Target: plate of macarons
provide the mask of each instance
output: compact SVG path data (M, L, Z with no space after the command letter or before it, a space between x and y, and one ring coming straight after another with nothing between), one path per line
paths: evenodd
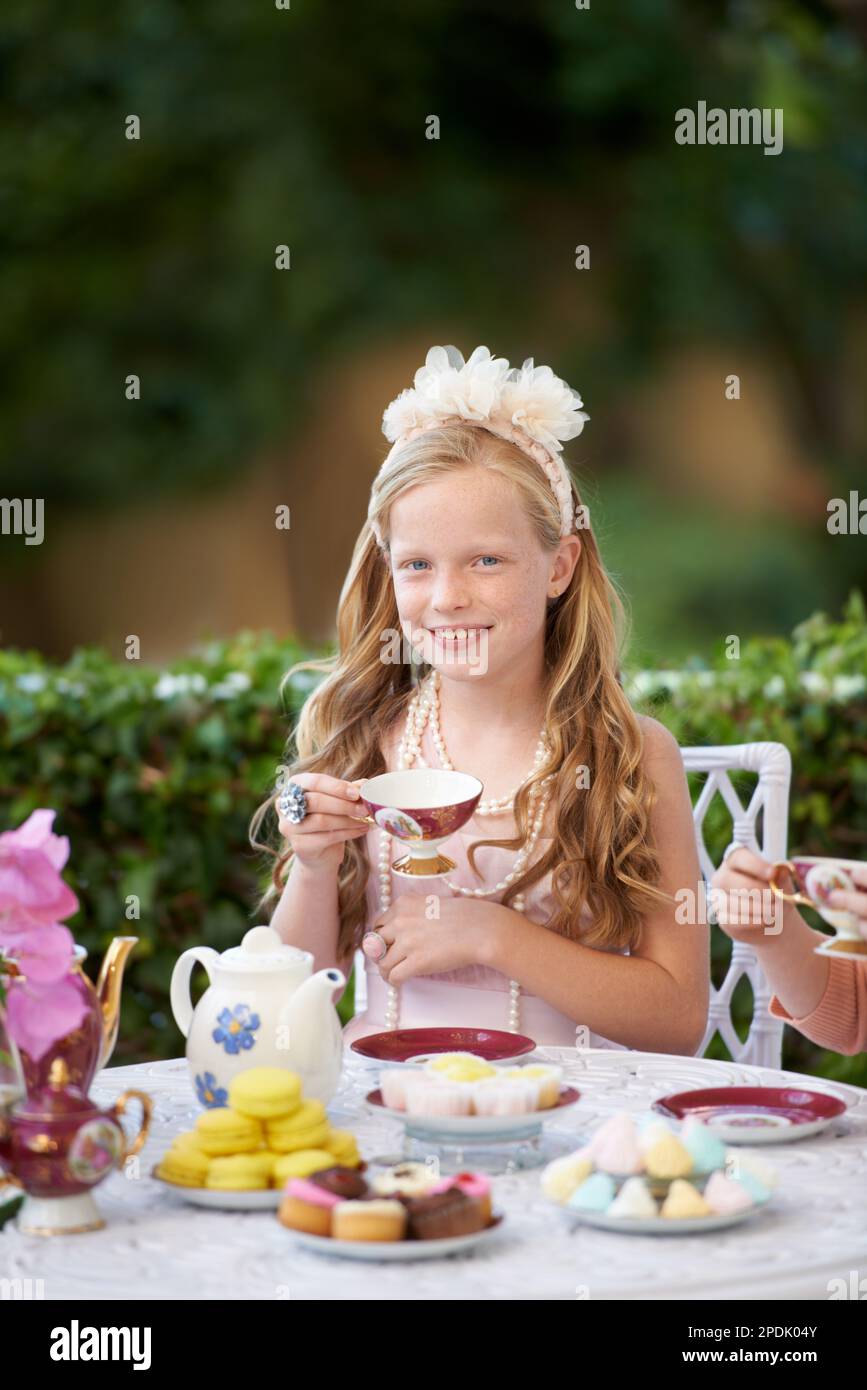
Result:
M699 1120L691 1116L677 1130L650 1113L638 1119L626 1110L608 1118L580 1149L549 1162L541 1176L542 1192L575 1224L614 1232L648 1235L697 1234L737 1225L758 1214L770 1201L778 1179L775 1170L763 1160L742 1151L731 1151Z
M577 1089L562 1084L563 1067L539 1063L501 1067L469 1052L451 1052L431 1057L421 1067L389 1066L380 1071L380 1086L370 1091L365 1098L369 1108L377 1114L385 1113L403 1122L408 1133L466 1140L537 1134L545 1122L576 1103L581 1095Z
M365 1168L353 1134L331 1126L325 1106L317 1099L303 1097L301 1078L293 1072L279 1068L259 1067L242 1072L229 1083L228 1105L204 1109L193 1130L178 1134L151 1172L154 1178L185 1201L204 1207L242 1211L277 1210L287 1182L337 1164L349 1170Z
M409 1161L390 1166L370 1178L358 1171L337 1166L287 1182L277 1216L299 1244L320 1253L365 1261L407 1261L439 1257L465 1251L489 1240L504 1220L492 1210L491 1182L485 1174L469 1171L442 1178L424 1163Z

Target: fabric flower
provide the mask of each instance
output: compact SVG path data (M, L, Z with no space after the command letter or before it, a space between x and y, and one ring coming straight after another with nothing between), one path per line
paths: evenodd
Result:
M575 392L547 366L536 367L530 357L519 370L515 369L505 383L501 398L501 410L509 421L523 430L533 439L543 444L553 453L561 451L563 443L580 434L589 416L580 409L583 403L581 397Z

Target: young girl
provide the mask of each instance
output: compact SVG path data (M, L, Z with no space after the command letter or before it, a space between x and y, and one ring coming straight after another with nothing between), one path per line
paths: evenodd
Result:
M743 846L728 854L712 879L712 886L729 894L730 905L720 917L720 925L733 940L745 940L755 952L774 993L769 1005L770 1014L789 1023L818 1045L851 1056L867 1048L867 957L816 955L815 947L828 939L826 934L812 929L793 904L785 902L781 932L764 933L758 903L751 913L755 897L743 897L768 884L774 866ZM861 934L867 938L867 864L851 872L855 890L850 893L837 889L828 896L829 907L852 912L860 919Z
M695 1054L706 1028L709 988L707 927L676 922L674 894L701 883L690 802L678 744L656 720L636 718L620 686L616 624L622 612L560 449L584 427L581 399L548 369L526 361L520 371L478 347L466 363L455 348L432 348L414 383L386 409L383 429L393 446L373 484L367 521L358 540L338 608L338 653L329 662L301 664L328 673L301 710L291 782L253 817L251 840L275 800L286 848L275 864L272 924L285 941L313 952L317 968L336 964L348 975L357 946L364 944L368 1009L346 1028L346 1040L398 1026L474 1026L525 1032L541 1045L581 1045ZM385 770L422 765L454 768L481 779L484 797L472 819L442 846L457 867L443 879L406 879L390 872L398 848L385 831L367 825L355 783ZM395 634L412 637L411 659L395 660Z

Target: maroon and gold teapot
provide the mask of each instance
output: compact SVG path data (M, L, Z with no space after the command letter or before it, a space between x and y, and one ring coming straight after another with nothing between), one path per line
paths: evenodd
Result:
M66 1060L60 1056L52 1061L48 1083L11 1107L7 1115L0 1114L0 1173L6 1181L24 1189L28 1196L17 1218L18 1229L27 1234L52 1235L95 1230L105 1225L90 1190L142 1148L148 1133L153 1103L141 1090L127 1090L109 1109L100 1109L71 1080ZM138 1099L142 1108L142 1123L133 1142L129 1146L119 1120L131 1098Z

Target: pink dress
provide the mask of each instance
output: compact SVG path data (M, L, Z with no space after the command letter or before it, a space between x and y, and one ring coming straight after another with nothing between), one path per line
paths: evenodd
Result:
M406 980L399 988L399 1028L458 1026L507 1030L509 1022L509 978L485 965L475 965ZM457 897L446 880L465 887L489 887L501 881L512 868L517 852L485 845L475 855L481 878L474 876L467 859L467 846L476 840L490 837L505 838L516 830L512 815L475 817L443 843L442 851L456 862L456 868L444 878L414 880L391 874L392 901L405 892ZM571 1019L545 1001L521 989L518 1031L533 1038L541 1046L576 1046L629 1050L624 1045L587 1031L579 1020ZM346 1043L384 1030L388 987L375 964L365 957L367 1000L366 1010L354 1017L343 1030ZM363 841L371 868L367 886L366 930L371 928L380 915L379 854L380 830L374 827ZM542 925L551 919L556 907L549 873L525 894L525 916ZM420 747L428 766L439 766L429 727L425 728ZM396 766L397 732L386 758L389 771ZM540 836L535 851L536 860L544 853L552 839ZM583 922L591 920L586 907L582 913ZM392 859L400 852L394 840Z

